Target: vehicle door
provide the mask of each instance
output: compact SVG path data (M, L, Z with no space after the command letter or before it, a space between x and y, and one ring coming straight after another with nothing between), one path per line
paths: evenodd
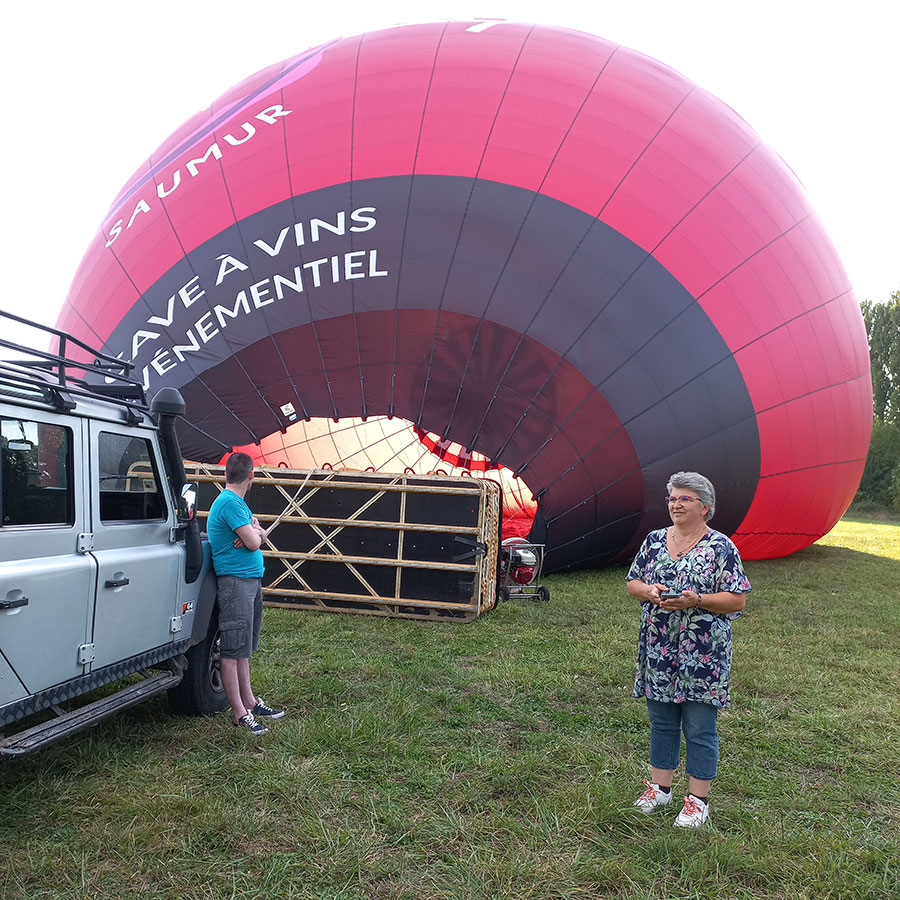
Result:
M93 625L94 669L135 657L172 642L183 548L169 541L176 516L166 492L158 443L152 431L94 420L89 425L91 464L90 480L93 553L98 565L97 593Z
M81 661L81 647L88 641L96 572L94 559L79 551L80 535L87 530L85 518L87 453L85 423L79 417L0 403L0 705L83 675L86 670Z

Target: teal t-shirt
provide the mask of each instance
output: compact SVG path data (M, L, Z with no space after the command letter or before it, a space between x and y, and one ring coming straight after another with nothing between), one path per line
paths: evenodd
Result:
M216 575L230 575L242 578L261 578L264 573L264 558L261 549L251 550L245 547L234 547L235 529L252 523L252 513L243 499L227 488L220 493L211 506L207 521L207 532L212 555L212 564Z

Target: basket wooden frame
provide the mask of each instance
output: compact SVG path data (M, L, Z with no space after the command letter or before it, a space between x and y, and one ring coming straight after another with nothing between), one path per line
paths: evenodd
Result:
M501 488L495 481L468 477L401 475L325 469L304 470L256 467L253 490L257 498L261 489L268 492L265 512L254 511L261 524L270 532L262 550L268 563L262 585L265 605L346 613L461 622L470 622L495 605L501 509ZM471 594L458 602L405 592L404 574L415 570L446 573L474 584ZM397 547L393 555L346 554L334 542L346 529L364 529L371 533L384 532ZM454 559L422 559L406 555L405 543L426 534L451 538L472 550ZM327 591L311 576L309 563L342 566L352 577L356 591ZM442 518L441 499L463 496L476 504L476 521L466 524L454 524ZM307 506L324 489L341 491L343 504L353 511L343 516L312 515ZM224 489L224 466L185 463L188 480ZM278 526L290 523L311 529L312 546L302 551L286 544ZM427 506L437 522L427 523L411 520L407 512L411 495L426 495L435 501ZM378 590L364 569L394 567L393 591ZM398 514L390 519L373 515L371 510L386 494L399 494ZM211 500L204 505L203 498L216 496L202 487L198 514L203 525ZM273 512L273 497L277 497L278 512Z

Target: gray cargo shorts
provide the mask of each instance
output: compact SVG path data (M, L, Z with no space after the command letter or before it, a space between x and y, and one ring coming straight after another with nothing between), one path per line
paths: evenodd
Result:
M219 610L220 650L222 659L249 659L259 646L263 610L260 578L245 579L230 575L222 575L217 578L217 597Z

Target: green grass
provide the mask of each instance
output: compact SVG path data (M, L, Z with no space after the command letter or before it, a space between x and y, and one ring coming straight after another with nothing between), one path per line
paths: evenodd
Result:
M236 732L225 715L201 721L171 717L161 700L147 704L31 758L0 766L0 897L6 900L49 898L300 898L304 900L498 898L706 898L894 900L900 893L900 700L900 524L843 520L827 538L788 559L746 564L754 589L745 615L737 624L732 707L720 717L721 770L712 792L713 827L699 834L673 829L674 812L644 818L628 808L647 773L648 738L644 706L631 698L638 610L623 590L624 569L550 576L551 603L515 599L470 625L448 625L269 609L253 674L259 693L291 711L263 739Z

